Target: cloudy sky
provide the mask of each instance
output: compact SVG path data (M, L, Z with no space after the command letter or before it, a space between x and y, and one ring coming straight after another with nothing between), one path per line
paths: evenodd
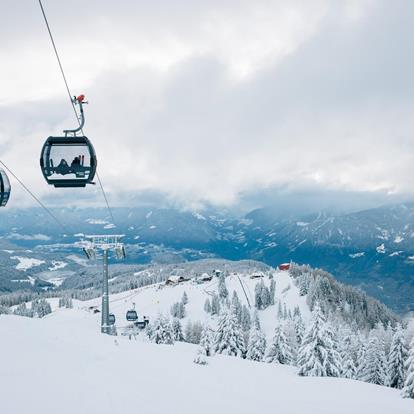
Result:
M90 103L86 108L86 134L93 141L98 156L99 172L112 205L122 205L159 194L178 205L196 207L206 203L229 206L248 200L252 205L261 199L272 202L283 196L301 203L301 195L318 194L322 204L380 204L391 200L414 199L413 175L414 171L414 2L410 0L295 0L283 1L181 0L169 1L43 0L73 94L85 93ZM44 138L76 124L42 18L37 0L1 0L0 7L2 22L0 30L0 156L32 190L49 203L103 203L97 187L69 191L46 186L39 168L39 154ZM31 199L15 185L12 202L15 206L30 205Z

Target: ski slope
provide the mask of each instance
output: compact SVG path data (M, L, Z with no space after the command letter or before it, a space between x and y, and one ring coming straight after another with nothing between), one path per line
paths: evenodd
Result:
M0 366L0 412L6 414L38 413L43 414L86 414L97 413L106 414L139 412L149 414L200 414L280 412L287 414L311 413L326 414L371 414L412 414L414 410L414 401L401 399L397 390L356 381L333 378L299 378L292 367L248 361L233 357L217 356L208 359L208 366L202 366L192 363L197 347L191 344L157 345L138 340L100 335L95 315L81 309L58 309L43 319L33 319L8 315L0 315L1 349L2 360Z
M206 299L211 297L213 292L217 293L218 283L218 277L209 282L199 284L189 281L172 286L168 286L163 283L125 292L110 296L110 312L115 315L118 329L128 325L125 317L127 310L132 308L134 302L140 319L145 315L152 320L160 313L170 316L170 309L173 304L180 301L185 291L189 300L186 306L186 316L182 321L183 326L190 320L209 324L213 329L216 325L217 317L213 317L204 311L204 304ZM262 327L269 339L273 336L273 332L278 322L277 315L277 309L279 301L293 312L295 306L299 306L302 316L306 322L310 317L310 311L305 297L299 295L298 290L287 271L275 271L273 275L276 285L276 304L264 310L259 312ZM254 310L254 293L255 285L261 280L257 279L251 279L249 275L239 274L232 274L226 278L226 285L231 299L234 291L236 291L241 303L246 305L250 303L252 311ZM85 310L92 306L100 307L101 302L100 298L82 303ZM270 280L265 276L264 283L269 287ZM98 324L100 315L95 315Z

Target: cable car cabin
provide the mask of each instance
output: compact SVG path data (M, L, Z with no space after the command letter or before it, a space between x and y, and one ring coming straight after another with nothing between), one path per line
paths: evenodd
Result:
M137 320L138 318L137 312L134 310L128 310L126 314L126 317L127 321L131 321L133 322Z
M11 188L10 182L4 170L0 169L0 207L2 207L6 206L10 196Z
M114 314L110 314L109 313L108 318L109 325L114 325L116 320L115 317L115 315Z
M58 187L84 187L88 184L93 184L93 180L96 172L97 162L95 151L93 146L86 136L76 136L54 137L50 136L46 141L42 149L40 160L41 169L44 177L49 184Z

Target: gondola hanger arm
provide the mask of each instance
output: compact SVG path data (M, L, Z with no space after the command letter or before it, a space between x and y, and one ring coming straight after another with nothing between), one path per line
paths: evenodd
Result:
M63 131L66 137L69 134L73 134L74 136L83 129L85 122L85 118L83 109L83 105L88 103L85 99L85 95L82 94L77 97L75 95L72 99L72 103L75 105L79 105L80 109L80 116L78 119L79 123L79 127L75 129L63 130Z

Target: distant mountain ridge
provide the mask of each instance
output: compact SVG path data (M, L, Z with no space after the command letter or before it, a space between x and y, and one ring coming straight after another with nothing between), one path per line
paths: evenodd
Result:
M53 268L51 260L66 262L65 271L77 272L85 266L66 258L74 254L82 258L81 250L75 244L85 234L114 232L125 234L129 264L170 263L213 257L219 257L232 260L249 259L259 260L272 266L291 260L323 268L332 273L341 281L358 286L399 312L414 310L414 203L409 203L372 209L349 214L330 214L325 212L292 218L285 218L273 215L270 208L255 210L243 217L236 217L226 211L212 209L201 212L181 211L176 209L143 207L139 208L115 208L114 212L117 228L109 221L106 209L54 209L56 216L67 225L71 233L63 237L59 228L39 209L1 211L0 232L0 290L6 291L17 288L16 282L9 282L19 274L23 279L29 271L23 272L16 269L17 261L5 250L22 249L24 255L47 263L30 268L31 275Z

